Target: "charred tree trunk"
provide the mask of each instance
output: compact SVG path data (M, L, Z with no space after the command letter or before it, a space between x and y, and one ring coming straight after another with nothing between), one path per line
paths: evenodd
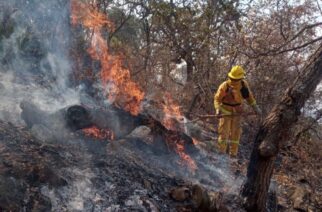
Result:
M315 90L322 78L322 47L321 45L317 52L312 56L310 60L304 68L302 72L295 81L287 90L280 101L273 109L261 126L255 139L254 145L249 164L247 174L247 179L241 191L241 194L244 198L245 202L245 206L248 211L266 211L266 206L270 180L273 173L274 165L275 160L280 148L285 142L287 138L287 131L290 127L290 125L296 122L302 108L312 92Z

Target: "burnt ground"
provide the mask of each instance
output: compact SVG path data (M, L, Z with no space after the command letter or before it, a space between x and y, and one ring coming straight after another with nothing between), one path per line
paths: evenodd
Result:
M97 143L89 149L84 141L76 137L68 142L57 144L46 144L34 138L27 130L17 128L9 124L0 122L0 153L1 157L0 168L0 206L2 210L15 211L23 210L32 211L68 211L72 210L91 211L113 210L118 211L142 211L157 208L167 211L175 207L175 202L169 198L168 191L171 187L180 184L180 180L169 177L161 172L151 171L137 162L114 152L106 153L107 144L100 141L86 141Z
M245 131L237 161L231 162L225 155L218 155L211 151L201 150L190 155L196 162L198 169L194 172L186 166L179 163L180 159L176 153L160 151L151 143L132 137L128 137L115 141L106 141L85 137L81 130L57 140L38 139L34 137L31 130L0 121L0 211L204 211L198 209L190 197L180 201L173 199L170 195L171 189L183 187L190 188L195 184L199 184L208 191L219 191L225 194L223 202L230 211L242 211L240 200L237 195L239 187L244 179L248 163L247 159L251 149L252 144L246 140L250 132ZM273 177L272 191L276 193L277 203L275 210L280 211L320 211L322 203L321 162L321 140L311 132L307 131L295 143L284 148L276 164L276 170Z
M295 126L292 127L289 140L284 148L280 152L276 162L271 185L272 192L276 194L276 205L275 209L278 211L322 211L322 162L321 164L322 147L321 143L322 127L318 123L311 124L311 119L302 117ZM252 120L247 120L244 127L243 138L240 146L240 150L238 156L239 163L233 169L245 176L247 171L248 159L250 156L252 148L252 139L255 135L256 127L257 129L256 121ZM307 125L312 125L308 129Z
M301 136L298 141L294 144L283 149L277 165L274 177L275 182L277 182L277 189L279 192L278 201L280 210L315 211L322 211L322 167L321 156L322 154L321 137L317 137L315 133L311 131Z
M207 152L198 152L194 157L198 166L198 170L194 172L187 167L179 164L178 155L170 153L159 153L149 144L133 138L126 138L116 141L102 141L84 137L82 131L70 133L66 139L45 142L34 137L28 129L16 127L9 123L0 122L0 209L4 211L199 211L194 203L189 198L181 201L177 201L170 197L169 192L174 188L185 186L189 188L195 183L199 183L209 191L222 190L226 191L227 197L222 201L228 204L232 211L242 211L237 204L236 197L232 192L233 187L229 186L235 179L224 167L226 162L213 156L209 156Z

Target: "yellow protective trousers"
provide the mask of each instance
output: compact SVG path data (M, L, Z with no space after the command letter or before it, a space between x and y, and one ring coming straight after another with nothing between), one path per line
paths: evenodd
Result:
M235 115L237 116L225 116L221 118L220 118L219 122L218 131L219 136L218 139L218 148L220 152L225 153L229 153L230 156L236 157L238 152L239 142L242 131L241 124L241 116Z

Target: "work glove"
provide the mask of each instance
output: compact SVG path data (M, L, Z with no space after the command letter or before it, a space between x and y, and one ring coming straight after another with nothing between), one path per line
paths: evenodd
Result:
M254 112L259 116L262 116L262 112L258 105L254 105L253 108Z
M225 109L221 107L217 109L216 110L216 115L232 115L232 112Z

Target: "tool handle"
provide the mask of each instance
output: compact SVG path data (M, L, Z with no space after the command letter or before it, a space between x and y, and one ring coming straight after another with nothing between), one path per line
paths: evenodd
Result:
M257 114L253 113L236 113L234 114L227 114L211 115L197 115L198 118L218 118L227 117L242 116L252 116Z

